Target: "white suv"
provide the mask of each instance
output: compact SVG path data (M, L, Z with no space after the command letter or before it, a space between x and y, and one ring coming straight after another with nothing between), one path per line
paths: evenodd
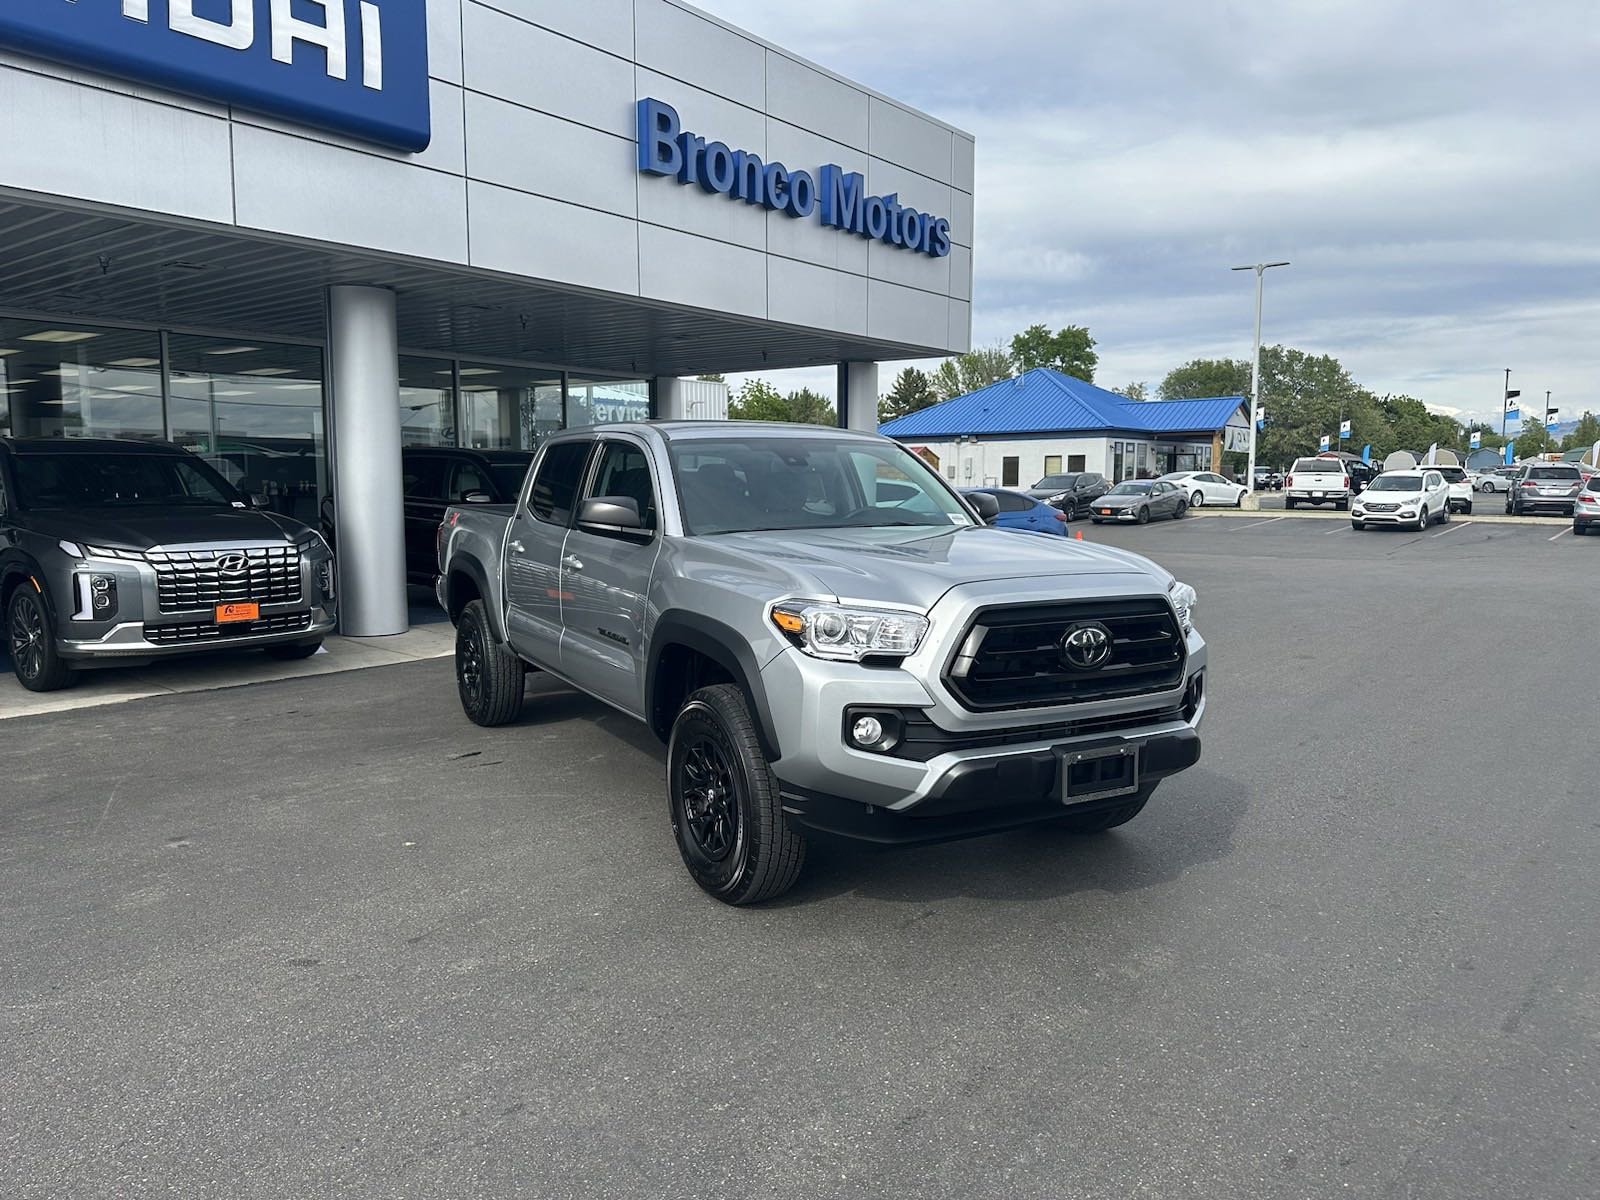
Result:
M1437 471L1449 486L1449 507L1452 512L1460 512L1468 515L1472 514L1474 492L1472 484L1465 469L1459 466L1437 465L1423 468L1428 470Z
M1434 522L1448 523L1450 519L1450 487L1437 467L1424 467L1408 471L1387 472L1378 476L1355 501L1351 509L1351 525L1357 532L1378 524L1422 530Z

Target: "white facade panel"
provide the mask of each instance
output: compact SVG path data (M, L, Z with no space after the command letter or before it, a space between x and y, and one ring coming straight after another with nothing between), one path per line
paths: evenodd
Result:
M762 44L700 14L664 0L637 0L635 11L635 51L637 64L717 93L761 112L766 106L766 49Z
M634 99L634 68L628 61L469 0L464 0L464 79L468 88L631 139L635 136ZM552 169L573 169L565 164L552 164Z
M940 182L951 183L954 158L954 135L951 129L932 120L915 114L874 96L871 101L871 133L869 149L873 157L892 162Z
M168 91L73 67L51 60L38 59L0 48L0 66L13 66L28 72L100 90L163 103L195 112L225 118L229 115L228 106Z
M629 219L476 181L469 183L472 264L499 271L626 294L638 294L639 270L637 224Z
M880 241L865 242L868 247L869 274L872 279L886 281L936 294L942 300L950 294L952 256L937 257L896 247Z
M427 0L429 72L433 78L456 84L462 83L461 6L466 0Z
M868 335L874 338L923 345L929 345L948 335L950 310L948 297L874 279L869 281Z
M952 353L962 354L971 350L971 302L953 299L949 302L949 327L947 346Z
M826 269L800 262L774 257L768 260L768 318L774 321L795 326L857 333L867 327L868 280L863 277Z
M954 137L954 165L952 183L955 188L970 195L975 192L975 144L974 139L958 132Z
M639 227L639 254L640 294L647 297L713 311L763 318L767 316L766 256L760 252L642 223Z
M447 262L464 263L467 258L464 179L376 156L238 123L233 131L233 162L238 201L237 222L240 226Z
M870 97L862 91L776 51L767 51L766 110L771 117L797 128L814 131L821 136L865 152L870 148Z
M634 0L583 0L579 3L551 3L547 0L475 0L623 58L632 57L634 33Z
M212 221L231 222L233 198L228 159L229 126L225 119L111 90L87 87L46 74L0 66L0 107L5 133L0 161L0 182L36 191Z
M468 170L472 178L546 196L559 195L565 201L631 218L637 214L637 173L632 166L632 142L595 129L476 93L467 93L467 127L470 132ZM551 170L555 163L585 163L582 171Z
M233 119L237 125L248 125L342 148L355 152L379 156L407 165L426 167L457 175L465 175L465 134L463 118L463 93L461 88L439 79L431 79L430 84L432 139L427 149L416 155L377 146L325 130L309 128L283 119L241 110L234 112Z
M971 248L958 244L953 244L949 258L950 266L950 295L953 300L971 301L972 296L973 268L973 254Z
M872 194L886 196L897 195L903 205L916 208L923 212L950 219L954 202L954 191L948 183L937 181L898 165L873 157L866 177L868 188Z
M964 246L970 249L974 243L975 218L974 213L974 199L972 195L958 190L952 190L951 209L947 216L951 223L951 235L953 244Z

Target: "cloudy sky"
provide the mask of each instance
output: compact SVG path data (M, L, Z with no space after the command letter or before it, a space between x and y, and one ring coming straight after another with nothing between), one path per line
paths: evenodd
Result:
M1264 259L1294 263L1268 275L1265 340L1336 355L1368 388L1414 394L1444 412L1497 418L1504 367L1528 397L1551 390L1565 417L1600 405L1600 8L1594 0L1534 0L1522 5L1465 0L1278 0L1277 4L1127 0L926 0L911 6L859 0L697 0L706 10L975 134L978 147L974 343L993 343L1034 322L1086 324L1100 344L1102 386L1150 380L1192 357L1250 356L1254 277L1227 268Z

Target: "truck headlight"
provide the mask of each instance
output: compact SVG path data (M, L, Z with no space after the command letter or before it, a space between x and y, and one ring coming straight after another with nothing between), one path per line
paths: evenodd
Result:
M839 661L858 661L871 656L905 657L915 652L930 626L925 616L900 611L839 605L813 601L795 600L774 605L770 615L771 622L798 648L814 657Z
M1186 636L1193 631L1192 611L1198 601L1197 591L1191 586L1176 580L1169 586L1169 596L1177 613L1180 625Z

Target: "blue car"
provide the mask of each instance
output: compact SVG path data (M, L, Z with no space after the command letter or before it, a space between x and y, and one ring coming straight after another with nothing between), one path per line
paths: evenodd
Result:
M963 490L968 494L983 493L993 496L999 504L999 515L989 523L999 528L1031 531L1069 537L1068 516L1060 510L1023 492L1001 488L990 487Z

